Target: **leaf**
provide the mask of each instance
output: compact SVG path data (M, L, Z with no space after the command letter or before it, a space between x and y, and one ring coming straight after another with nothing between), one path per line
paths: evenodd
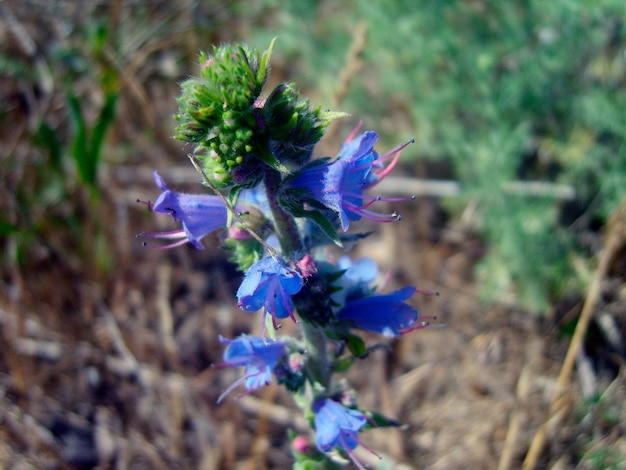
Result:
M108 94L105 103L101 110L93 130L89 147L90 159L89 172L90 170L89 178L93 185L97 180L97 171L100 159L101 151L105 136L108 129L114 121L115 117L115 111L118 95L116 94Z
M303 210L303 216L312 219L333 242L339 247L343 247L343 245L334 226L321 212L317 211L311 211Z
M289 169L278 160L270 151L266 150L260 150L256 147L257 152L253 152L258 158L272 168L278 171L282 174L288 174L290 173Z
M18 233L20 232L19 228L15 225L8 222L3 222L5 221L0 220L0 234L3 235L9 235L13 234Z
M74 94L70 94L68 97L69 110L74 129L74 137L72 145L72 155L77 166L80 178L82 182L91 184L88 178L90 173L89 168L89 157L87 131L82 113L80 102Z
M366 428L389 427L398 427L402 425L402 423L396 419L390 418L377 412L370 412L372 411L366 413L368 417L370 417L373 422L374 423L368 422Z
M338 373L345 372L349 369L350 366L354 363L355 359L353 356L351 356L346 358L339 360L335 362L333 370Z
M60 169L61 165L62 147L55 131L46 121L42 121L38 129L37 140L38 144L44 147L48 151L50 164L56 169Z
M315 222L329 239L339 247L343 247L342 242L332 222L321 212L317 210L307 210L295 202L290 201L286 198L281 198L281 204L295 217L304 217L309 218Z
M369 353L362 338L356 335L349 334L344 338L346 341L346 346L353 355L360 358L364 357Z
M70 114L74 128L75 133L72 146L72 154L78 169L81 181L86 184L95 187L97 183L97 173L101 149L106 132L114 120L115 116L115 107L117 99L117 94L111 94L107 95L105 103L100 111L97 121L90 136L89 130L85 122L80 103L78 97L70 92L68 99Z

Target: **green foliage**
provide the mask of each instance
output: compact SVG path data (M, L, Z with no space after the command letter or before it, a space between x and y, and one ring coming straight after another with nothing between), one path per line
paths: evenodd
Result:
M591 470L619 470L624 468L625 461L623 456L618 451L605 448L600 448L594 450L585 456L583 463L584 467L582 468L587 468Z
M13 238L13 251L10 262L27 262L35 246L43 246L46 251L59 255L60 259L84 262L84 269L93 274L105 272L114 265L102 218L85 216L85 214L102 214L104 203L101 197L98 177L107 134L115 122L116 106L120 90L119 73L105 52L112 53L114 36L109 25L93 21L75 30L68 41L51 42L37 58L37 67L24 63L22 58L0 57L0 71L13 80L22 82L24 89L36 89L45 82L45 99L60 103L65 99L65 107L32 106L42 114L33 113L33 124L26 135L30 140L32 160L36 163L28 173L16 173L24 176L24 180L15 180L13 194L16 212L8 216L11 220L1 220L2 230ZM7 170L20 165L11 154L7 160ZM88 111L94 101L103 103L95 113ZM50 96L58 96L59 100L51 100ZM95 114L93 121L86 117ZM9 125L20 125L9 121ZM23 73L24 66L29 73Z
M623 394L615 387L617 383L613 383L608 389L580 403L571 417L580 423L579 427L582 431L577 443L578 458L580 463L580 468L589 469L622 469L626 462L625 457L619 448L619 443L615 442L623 433Z
M71 92L68 98L68 104L74 128L74 133L72 145L72 155L77 167L81 181L85 184L93 188L97 186L98 167L104 139L107 129L111 126L114 121L115 115L115 106L117 99L117 94L110 94L106 96L104 104L92 129L90 130L84 118L79 98ZM53 151L51 148L51 157Z
M581 215L603 222L626 194L626 54L626 10L622 0L587 2L580 0L498 2L453 0L446 2L356 0L352 2L296 2L281 7L277 22L280 29L281 52L290 60L307 56L307 63L300 64L298 83L308 83L330 101L351 42L350 32L363 20L368 26L367 44L363 56L364 61L341 108L363 117L367 126L382 131L382 141L416 133L415 157L424 161L443 160L463 188L460 197L446 203L449 210L460 215L470 204L477 209L471 228L483 236L490 250L478 269L485 299L506 298L529 310L543 312L558 294L581 285L570 262L581 250L574 227L567 225ZM507 183L521 180L571 185L576 191L576 204L565 204L560 200L506 192ZM332 8L342 10L340 15L323 15Z

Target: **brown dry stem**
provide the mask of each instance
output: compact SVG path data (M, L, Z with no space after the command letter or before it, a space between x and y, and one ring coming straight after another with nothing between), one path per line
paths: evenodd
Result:
M626 200L624 200L611 215L607 224L607 232L604 249L601 253L598 267L592 279L580 317L560 371L555 388L550 401L549 415L537 431L532 441L523 464L523 470L530 470L536 467L551 430L557 429L560 422L568 414L563 412L564 402L569 402L565 398L570 377L573 369L577 354L582 345L593 315L594 310L601 293L602 282L607 275L611 262L626 241Z

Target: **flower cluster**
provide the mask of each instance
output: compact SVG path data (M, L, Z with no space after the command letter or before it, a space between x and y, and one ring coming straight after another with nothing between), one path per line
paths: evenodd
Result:
M264 101L260 99L269 71L270 50L262 54L243 46L220 46L210 55L202 55L200 76L183 82L179 105L177 138L194 144L194 163L213 194L187 194L171 190L156 171L153 178L161 192L154 203L144 202L152 211L171 216L180 228L159 232L142 232L140 236L172 241L155 247L166 249L188 243L201 250L203 237L215 231L244 276L236 294L238 307L247 312L261 312L260 336L243 335L233 339L218 338L226 346L223 361L215 366L244 367L244 375L219 395L218 402L239 385L245 388L244 395L272 382L273 378L299 397L298 403L303 407L315 432L316 451L305 436L294 437L294 450L297 460L313 460L318 467L331 459L329 451L336 449L362 468L352 452L360 443L359 434L366 427L371 416L336 398L351 393L344 383L332 377L368 351L362 330L388 337L400 336L425 326L410 300L418 290L410 285L387 293L375 284L379 277L377 265L370 257L352 261L345 256L332 263L325 245L356 241L364 235L347 233L360 218L383 223L401 220L396 212L386 213L372 210L376 202L400 202L407 198L390 198L368 193L394 168L408 142L383 155L375 149L379 136L373 131L355 129L335 157L312 159L313 150L330 121L344 115L310 107L308 100L302 99L292 84L279 84ZM301 327L301 337L274 339L281 320L289 318ZM392 420L379 418L375 426L394 425ZM336 351L349 355L342 359Z

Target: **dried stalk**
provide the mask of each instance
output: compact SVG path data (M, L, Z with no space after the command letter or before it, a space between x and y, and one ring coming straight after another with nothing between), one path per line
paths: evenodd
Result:
M582 345L594 312L594 310L601 293L602 282L614 257L626 242L626 198L612 214L607 224L607 232L604 249L601 254L598 266L590 284L584 305L569 347L562 365L560 373L550 402L549 415L537 431L532 441L523 464L523 470L530 470L536 468L540 456L542 452L549 434L548 427L555 429L566 413L562 413L565 394L577 355Z

